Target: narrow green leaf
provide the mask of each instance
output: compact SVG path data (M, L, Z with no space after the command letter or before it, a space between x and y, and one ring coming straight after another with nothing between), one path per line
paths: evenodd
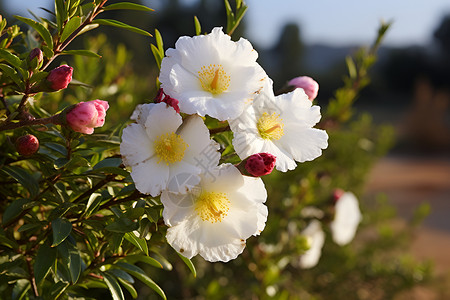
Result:
M62 242L68 237L72 230L72 226L71 222L66 219L61 218L57 218L51 222L52 229L53 235L53 242L51 246L52 247L59 245Z
M151 50L152 52L158 67L160 70L162 60L163 58L160 53L156 46L152 44L151 45Z
M109 289L112 296L113 300L125 300L122 290L116 279L111 275L107 273L101 273L105 282Z
M128 218L124 217L122 217L106 226L105 229L112 232L125 233L127 233L138 229L139 227L139 223L133 221Z
M10 63L10 64L16 68L20 69L21 65L22 62L20 58L8 51L4 49L0 49L0 59L3 59Z
M64 0L55 0L55 10L57 23L58 31L60 34L62 31L64 22L67 18L67 12L65 8Z
M3 168L2 166L2 171L6 173L12 177L25 187L30 193L31 198L34 198L39 192L39 184L35 177L34 177L26 171L26 170L19 167L13 166L4 166Z
M190 270L194 277L196 277L197 273L196 272L195 266L194 265L190 259L185 257L181 254L178 251L177 253L179 257L180 257Z
M95 20L91 23L96 24L112 26L125 29L142 35L148 36L152 36L151 34L146 31L118 21L110 19L97 19L99 20Z
M109 5L103 8L105 11L110 10L128 9L129 10L149 11L154 11L154 9L149 8L145 6L133 3L127 2L119 2L121 3L117 3Z
M81 24L81 22L82 22L80 17L77 16L72 18L65 24L63 31L61 35L60 40L61 43L65 41Z
M25 199L21 198L23 199L18 199L14 201L8 206L3 214L2 221L3 224L6 224L18 216L22 213L24 209L24 205L29 204L27 203L33 202L29 199Z
M31 19L15 15L14 17L19 20L27 24L37 31L41 36L49 48L53 49L53 42L52 37L48 29L41 24Z
M59 253L63 263L68 269L69 276L72 283L76 283L78 279L81 272L81 268L82 260L79 252L76 246L68 239L67 239L56 247Z
M42 46L42 50L45 56L45 57L50 58L52 58L54 55L54 53L52 49L47 46Z
M3 245L12 249L18 249L19 247L19 246L16 242L16 241L9 239L5 236L4 235L0 235L0 245Z
M129 232L124 235L124 237L125 239L134 245L147 255L148 255L148 248L147 241L144 239L140 239L134 235L134 233Z
M142 269L136 266L127 263L119 262L115 265L138 279L158 293L163 299L167 299L163 290L149 277L148 277Z
M139 261L150 265L157 268L163 269L163 267L161 263L155 259L149 256L139 255L128 255L124 260L129 263L133 264Z
M106 158L96 164L93 168L94 170L105 167L117 167L122 163L122 159L120 158Z
M194 21L195 31L196 35L201 35L201 25L199 19L198 20L197 16L194 16Z
M24 232L26 231L35 229L40 228L44 225L40 223L28 223L30 224L25 224L18 229L17 231L20 232Z
M29 289L30 289L31 285L29 280L27 279L19 279L14 285L13 290L12 288L11 299L14 300L18 300L23 299Z
M34 83L40 81L44 79L48 76L48 72L36 72L38 73L34 73L30 79L30 83Z
M87 217L90 216L100 203L102 199L101 194L97 193L94 193L90 195L86 208L85 213Z
M0 64L0 68L6 76L10 78L15 82L18 87L23 89L24 88L24 84L22 80L18 75L18 74L13 68L8 65L4 64Z
M130 283L134 283L135 282L133 277L126 272L120 269L116 269L112 268L107 271L107 273L109 273L116 277L116 278L120 278Z
M117 277L118 280L125 289L127 289L130 294L134 300L135 299L136 299L138 295L137 292L131 283L119 277Z
M101 56L94 52L87 50L66 50L61 52L61 55L77 55L90 57L101 58Z
M70 284L69 282L59 281L55 283L50 287L49 295L49 299L56 299L64 293L64 292Z
M357 75L356 67L353 60L351 56L347 56L346 58L346 62L349 74L349 76L351 79L355 79Z
M162 35L160 34L159 30L155 29L155 36L157 49L158 49L162 57L164 56L164 51Z
M37 254L34 266L34 273L36 281L39 284L46 276L56 260L57 249L50 247L47 243L43 243L40 247Z

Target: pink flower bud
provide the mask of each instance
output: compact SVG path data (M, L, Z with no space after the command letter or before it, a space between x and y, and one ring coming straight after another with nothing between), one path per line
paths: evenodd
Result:
M160 88L155 98L154 97L154 102L157 103L163 102L170 106L174 108L177 113L180 113L179 105L179 101L176 99L169 96L170 95L165 94L162 88Z
M28 156L32 155L38 151L39 147L39 140L33 135L27 134L29 135L22 136L17 139L15 145L17 150L19 154L24 156Z
M29 60L31 61L35 58L37 58L38 66L43 60L43 53L40 48L35 48L30 52L29 56Z
M66 114L66 119L67 123L74 131L87 134L91 134L94 132L94 128L103 126L105 121L106 111L109 107L108 101L98 100L93 100L91 101L78 103L77 105Z
M317 96L319 88L319 84L313 79L311 77L305 76L302 76L291 79L288 83L288 85L291 86L298 88L302 88L305 92L309 99L309 100L313 101Z
M46 79L50 82L50 88L54 90L55 91L67 88L68 84L72 81L73 68L67 65L63 65L56 68L51 71L50 72Z
M344 190L340 189L335 189L333 192L332 198L333 196L333 202L336 203L342 196L345 192Z
M243 175L257 177L270 174L275 166L276 161L276 157L274 155L267 153L258 153L250 156L244 160L236 166L241 172Z

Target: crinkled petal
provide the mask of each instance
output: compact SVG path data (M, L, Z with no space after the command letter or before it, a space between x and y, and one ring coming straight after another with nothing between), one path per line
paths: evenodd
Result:
M149 194L154 197L158 196L167 186L168 182L169 174L169 170L164 163L158 163L156 158L154 157L139 163L132 166L132 170L131 175L134 182L136 186L136 189L145 194Z
M139 124L133 123L126 127L123 131L122 137L122 141L120 147L120 152L122 156L123 163L127 166L132 166L142 162L149 159L154 155L154 151L152 143L149 139L145 130L144 127Z
M182 118L172 107L168 106L164 103L156 103L149 111L144 126L149 137L149 139L153 141L163 134L169 133L176 132L177 128L182 124Z
M322 155L322 149L327 148L328 144L328 137L327 133L323 130L318 129L314 128L302 127L290 128L291 131L281 138L279 142L280 146L284 148L287 152L291 154L294 160L300 162L310 161Z

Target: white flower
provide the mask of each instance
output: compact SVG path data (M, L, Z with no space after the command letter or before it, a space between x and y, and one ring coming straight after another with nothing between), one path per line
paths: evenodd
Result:
M321 118L319 106L313 106L303 89L296 89L292 92L275 97L273 91L271 80L268 80L263 90L250 106L236 119L229 122L234 135L233 144L238 156L242 159L256 153L266 152L276 156L276 169L283 172L295 169L296 165L295 161L302 162L313 160L322 154L322 150L328 146L328 134L323 130L312 128Z
M320 258L322 249L325 239L325 234L321 228L321 224L318 220L314 220L300 233L305 236L310 246L310 247L304 254L300 256L299 260L299 264L301 268L305 269L314 267L318 262Z
M237 168L230 164L224 164L200 175L201 179L199 186L184 195L164 191L161 196L161 200L164 206L163 215L165 223L169 226L166 236L168 243L181 254L189 258L199 254L206 260L211 262L220 261L226 262L237 257L244 250L246 239L253 235L258 235L264 229L268 211L264 203L267 197L267 193L261 179L241 175Z
M200 181L199 173L218 164L220 157L218 144L210 139L208 129L199 116L190 116L183 122L181 116L171 107L164 103L139 105L131 118L138 123L129 124L123 131L120 149L124 165L132 168L131 175L136 186L140 192L156 196L160 194L162 190L167 189L178 192L185 192Z
M337 244L342 246L347 244L351 242L355 235L357 229L362 217L359 207L358 201L354 194L350 192L346 192L338 199L335 205L335 215L334 220L330 223L330 227L333 239Z
M252 100L262 87L264 81L267 76L262 68L255 62L258 55L248 40L242 38L237 42L232 41L229 35L224 34L221 28L215 27L210 34L191 37L184 36L179 38L175 45L175 49L171 48L166 51L166 56L162 61L159 79L164 92L179 101L180 111L189 114L198 114L202 116L208 115L222 121L238 117L242 112L246 103Z

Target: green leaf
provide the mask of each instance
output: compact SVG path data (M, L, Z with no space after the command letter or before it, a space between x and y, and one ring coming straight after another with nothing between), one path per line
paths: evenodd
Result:
M116 277L116 278L120 278L130 283L134 283L135 282L133 277L126 272L120 269L116 269L112 268L107 271L107 273L109 273Z
M20 232L24 232L26 231L35 229L40 228L44 225L40 223L28 223L30 224L25 224L18 229L17 231Z
M149 11L154 11L154 10L145 6L133 3L127 2L119 2L121 3L117 3L109 5L105 7L102 9L106 11L111 10L126 9L130 10Z
M52 58L54 55L54 53L52 49L47 46L42 46L42 50L45 56L45 57L50 58Z
M49 292L49 299L56 299L64 293L64 292L70 284L69 282L59 281L58 281L51 286Z
M18 249L19 247L19 246L16 242L16 241L9 239L5 236L2 234L0 234L0 245L3 245L8 247L12 249Z
M101 194L97 193L92 193L89 198L88 202L86 206L86 212L85 210L86 217L90 216L98 206L102 200Z
M53 235L53 242L51 246L52 247L59 245L62 242L68 237L72 230L72 226L71 222L66 219L61 218L57 218L51 222L52 229Z
M53 42L52 37L48 29L41 24L31 19L15 15L14 17L19 20L27 24L37 31L41 36L49 48L53 49Z
M134 300L135 299L136 299L138 295L137 292L131 283L119 277L117 277L118 281L120 282L122 286L126 288Z
M149 256L139 255L128 255L124 260L129 263L133 264L139 261L150 265L157 268L163 269L163 267L161 263L155 259Z
M194 265L190 259L185 257L181 254L178 251L177 253L179 257L180 257L190 270L194 277L196 277L197 273L196 272L195 266Z
M16 68L20 69L22 61L17 56L6 50L2 49L0 49L0 59L3 59L10 63L10 64Z
M142 35L148 36L152 36L151 34L146 31L143 30L129 25L115 20L109 19L97 19L99 20L95 20L91 23L96 24L112 26L125 29Z
M59 53L62 55L77 55L90 57L101 58L101 56L94 52L87 50L66 50Z
M31 285L29 280L25 279L19 279L14 285L14 286L12 290L11 299L14 300L18 300L23 299L29 289L30 289Z
M138 279L158 293L163 299L167 299L165 295L163 290L150 278L148 277L142 269L136 266L127 263L119 262L114 266L116 266L127 272Z
M65 25L62 33L60 38L60 42L63 43L79 26L80 28L81 22L82 22L80 17L76 16L76 17L71 18Z
M151 44L151 50L152 52L158 67L160 70L162 60L163 58L160 54L160 53L155 45Z
M6 173L12 177L25 187L30 193L30 197L33 198L38 195L39 191L39 184L35 177L34 177L26 171L26 170L19 167L13 166L4 166L1 170Z
M31 84L42 80L46 78L48 76L48 72L36 72L38 73L34 73L30 79L30 82Z
M36 281L39 284L45 277L48 273L51 268L54 264L56 260L57 249L50 247L47 243L43 243L40 247L37 254L34 266L34 273Z
M55 8L56 18L57 22L58 32L62 32L64 22L67 18L67 12L65 7L64 0L55 0Z
M64 265L68 267L70 278L72 283L76 283L78 279L81 272L81 268L82 260L79 252L76 246L67 238L65 241L58 245L55 249L57 248L63 261Z
M105 282L109 289L112 296L113 300L125 300L122 290L116 279L111 275L107 273L101 273Z
M162 35L160 34L159 30L155 29L155 33L156 45L162 57L164 56L164 51Z
M201 35L201 25L199 19L198 20L197 16L194 16L194 21L195 31L196 35Z
M33 202L29 199L25 199L21 198L23 199L18 199L12 202L6 209L4 213L2 218L2 222L3 224L7 224L22 213L24 209L24 205L29 204L27 203Z
M105 229L112 232L125 233L127 233L138 229L139 228L139 224L138 222L134 222L128 218L122 217L106 226Z
M13 68L8 65L4 64L0 64L0 68L3 72L3 73L14 81L18 87L22 89L24 88L24 84L22 80L18 75L18 74Z
M97 163L93 168L94 170L105 167L117 167L122 163L122 159L120 158L107 158Z
M134 245L147 255L148 255L148 247L147 242L145 239L141 239L139 238L133 233L127 232L124 236L125 239Z

